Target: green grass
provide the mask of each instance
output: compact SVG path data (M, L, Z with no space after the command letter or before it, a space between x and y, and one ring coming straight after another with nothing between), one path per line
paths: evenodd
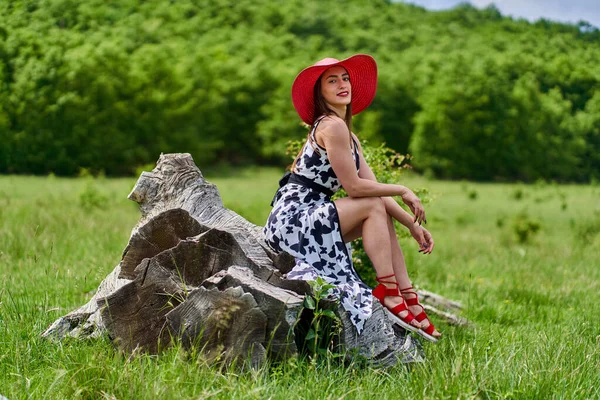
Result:
M334 362L296 359L250 371L238 368L223 370L207 364L200 356L173 348L160 356L127 356L115 351L108 339L85 342L70 340L55 345L38 336L55 319L88 301L99 283L118 262L139 214L136 204L125 199L136 179L76 179L0 176L0 393L10 399L39 398L176 399L218 398L293 399L504 398L525 399L600 398L600 250L600 187L567 185L519 185L429 181L415 176L406 176L407 187L428 187L436 198L426 209L436 248L431 256L420 255L411 239L401 239L411 275L418 285L463 302L465 316L474 323L474 328L454 328L434 319L445 337L438 345L425 344L427 364L379 370L358 365L337 366ZM227 176L207 177L220 188L225 204L256 224L262 224L270 211L269 203L281 172L270 169L249 169ZM526 241L521 243L517 231L526 232Z

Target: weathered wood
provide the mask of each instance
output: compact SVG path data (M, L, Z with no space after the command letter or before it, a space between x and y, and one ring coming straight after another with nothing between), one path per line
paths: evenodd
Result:
M186 285L197 287L206 279L218 272L232 265L239 265L249 267L266 275L270 276L273 270L263 271L267 268L261 268L248 259L231 234L217 229L211 229L197 236L180 241L177 245L160 253L155 256L156 260L160 265L169 270Z
M107 331L120 349L129 352L138 349L152 353L158 352L170 343L170 333L164 329L167 312L186 300L186 294L214 274L234 264L250 267L266 278L271 277L273 271L266 268L260 268L248 259L231 234L217 229L209 229L200 225L187 223L195 228L185 233L204 231L200 235L177 242L172 237L162 243L169 243L175 246L162 251L151 258L143 259L135 269L128 274L135 279L111 295L98 301L98 305L102 308L102 315ZM174 225L164 214L173 215L173 211L163 213L152 219L152 230L159 232L166 225L165 232L169 232ZM181 221L185 221L187 212L180 210L176 216ZM138 234L144 230L140 229Z
M134 228L120 263L101 284L96 294L89 303L56 321L44 332L43 336L58 339L67 336L94 337L107 332L118 347L126 352L145 351L152 353L159 352L178 336L186 348L201 345L212 359L231 361L249 355L254 365L261 363L268 356L281 359L295 353L304 338L295 336L295 327L301 314L303 297L311 289L306 282L285 279L283 275L293 267L293 258L286 254L275 253L265 244L261 227L252 224L224 207L216 186L205 181L189 154L162 154L153 172L143 172L129 196L139 204L142 216ZM332 304L343 326L339 345L372 360L374 364L387 366L402 362L423 361L423 354L418 341L389 320L379 304L375 302L372 315L360 337L344 310ZM422 298L435 298L421 294Z
M216 228L232 233L246 255L257 264L273 270L286 272L293 268L294 259L285 253L274 253L266 244L262 236L262 228L250 223L232 211L224 208L216 186L205 181L200 171L195 165L189 154L168 154L160 156L155 169L151 172L143 172L128 197L139 204L142 216L132 231L131 238L124 255L132 251L131 245L137 232L141 229L153 218L172 209L177 213L184 209L196 222L209 228ZM51 339L59 340L67 336L84 338L101 336L105 331L102 319L100 315L97 300L113 293L132 280L118 277L121 273L121 263L119 263L100 285L96 293L87 304L58 319L45 330L42 336ZM128 263L128 268L135 267L139 256ZM140 252L144 257L153 254ZM298 286L294 282L289 286ZM162 246L157 252L164 250Z
M421 301L430 305L437 308L441 307L445 308L449 310L453 310L460 311L463 307L461 303L453 300L448 299L440 295L420 288L417 292Z
M161 155L153 172L143 172L128 197L139 204L142 215L134 231L139 227L143 226L153 217L168 209L181 209L186 211L199 223L206 226L226 231L231 233L249 258L258 265L271 265L285 273L293 267L294 260L288 255L284 255L273 252L265 243L262 228L251 223L236 213L224 207L219 192L215 185L206 181L188 153Z
M422 304L426 312L431 315L436 315L447 323L451 325L460 326L471 326L470 322L466 319L458 316L454 314L440 310L428 304Z
M169 331L166 327L166 314L182 302L185 298L187 290L183 282L179 281L171 271L161 266L156 258L143 260L136 269L136 279L105 298L99 299L98 304L105 327L116 346L122 350L129 353L139 350L153 354L157 354L171 343L171 336Z
M217 360L225 362L236 360L244 362L248 359L254 367L263 363L266 357L266 351L263 345L266 339L267 318L258 306L252 295L244 292L241 287L228 288L222 291L215 289L211 290L201 287L191 292L183 303L168 313L166 318L173 333L180 337L185 348L190 349L195 347L202 349L209 360Z
M297 349L293 329L302 308L303 296L291 291L276 287L256 277L250 269L238 266L232 266L227 271L223 271L206 280L202 285L208 288L217 288L221 290L233 287L242 287L244 291L253 295L260 308L267 318L267 331L269 335L268 341L264 343L274 357L280 359L296 353Z
M161 213L151 219L137 231L133 233L127 246L124 251L121 262L120 278L131 279L135 278L134 270L143 258L150 258L164 250L174 247L182 240L195 236L210 229L202 225L189 215L189 213L180 209L172 209Z
M340 305L336 311L336 315L342 320L341 344L344 348L357 350L360 355L372 361L373 364L380 366L392 366L398 363L424 362L424 354L419 342L411 336L403 329L394 324L389 318L378 301L373 301L373 314L365 323L363 332L359 336L354 328L347 312Z
M454 310L458 311L462 310L462 304L456 301L448 299L438 294L421 289L420 288L417 292L426 312L431 315L435 315L450 325L463 326L471 326L470 322L466 319L448 311L439 310L438 306L444 308L447 310Z

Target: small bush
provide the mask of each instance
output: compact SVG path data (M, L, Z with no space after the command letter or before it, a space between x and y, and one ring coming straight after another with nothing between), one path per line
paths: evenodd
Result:
M540 229L541 225L538 221L531 219L525 211L523 211L517 215L513 221L512 228L513 233L514 233L518 243L525 244L530 242L533 237Z
M470 188L466 182L463 182L461 186L461 189L468 199L472 200L476 200L478 196L478 192L474 189Z
M593 244L596 239L600 238L600 210L596 210L590 217L573 223L572 226L574 230L574 237L576 244L581 246L585 246Z
M506 218L506 216L504 215L498 215L496 219L496 226L499 228L505 227L504 226Z
M522 188L518 187L512 193L511 197L515 200L522 200L524 197L524 191Z
M564 211L568 208L567 197L565 193L563 192L559 192L558 195L560 199L561 203L561 210Z
M79 197L79 201L80 205L84 210L89 211L96 209L104 209L108 208L108 196L102 194L90 181L82 192Z
M299 344L299 348L305 353L311 356L315 357L333 354L337 355L337 349L342 326L341 321L333 310L337 307L338 302L332 302L329 297L330 291L336 287L328 283L320 276L314 281L309 282L312 289L312 293L305 296L301 313L309 316L307 317L298 319L295 328L296 337L304 338L303 342ZM310 319L308 326L300 326L301 321L307 322Z

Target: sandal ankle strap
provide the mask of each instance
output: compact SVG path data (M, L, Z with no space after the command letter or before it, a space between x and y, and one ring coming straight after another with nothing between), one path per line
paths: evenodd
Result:
M408 306L411 306L420 305L418 298L418 294L414 289L412 286L402 289L400 289L400 291L403 295L406 294L414 294L414 297L409 298L405 298L405 300Z
M376 277L376 279L379 284L373 291L375 297L382 301L383 297L392 296L400 296L399 286L395 279L395 274L391 274L391 275ZM386 283L396 285L392 289L384 285ZM394 281L386 280L386 279L394 277Z
M396 285L398 288L398 284L396 280L395 279L395 274L391 274L391 275L384 276L380 276L375 278L377 282L382 283L392 283ZM391 278L394 277L394 280L392 281L386 281L385 279Z
M413 306L420 305L422 307L418 300L418 297L414 297L414 298L405 299L406 304L409 306Z

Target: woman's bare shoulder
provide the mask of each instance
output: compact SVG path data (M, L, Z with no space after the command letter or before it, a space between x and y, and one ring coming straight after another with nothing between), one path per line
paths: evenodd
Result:
M347 138L348 130L344 120L337 116L327 116L317 125L316 133L322 132L321 133L328 137L332 136L336 137L340 135L345 135Z

